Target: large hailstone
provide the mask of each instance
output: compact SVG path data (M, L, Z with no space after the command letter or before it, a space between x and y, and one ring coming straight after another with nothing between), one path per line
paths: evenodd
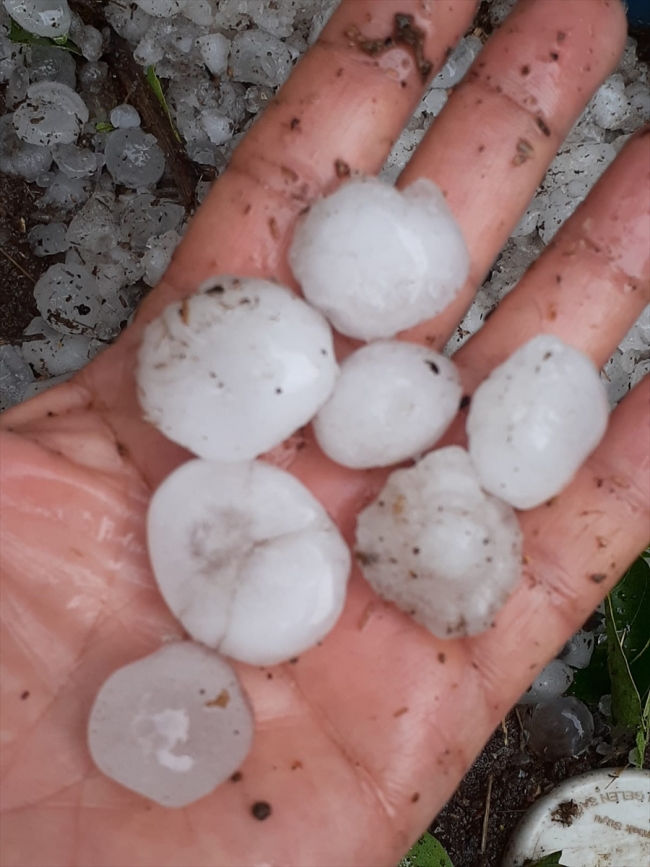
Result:
M519 509L528 509L538 506L560 492L570 481L581 464L599 443L606 429L609 411L606 390L596 368L586 355L551 335L540 335L519 348L480 385L473 397L467 421L470 454L483 488Z
M34 145L49 146L76 142L84 125L89 119L89 111L82 98L71 88L61 82L49 81L39 81L29 86L26 100L14 112L13 123L16 134L20 139Z
M262 461L223 465L195 459L179 468L154 492L148 515L148 543L153 572L167 605L193 638L238 660L257 665L269 665L288 660L317 643L333 627L342 610L350 567L350 553L336 526L313 495L291 475Z
M459 375L453 363L441 355L423 347L399 341L378 341L356 351L344 361L332 396L320 410L314 421L314 431L321 449L337 463L354 468L388 466L419 455L431 448L450 424L457 412L462 392Z
M222 277L210 282L203 292L169 307L145 329L137 373L140 401L147 419L171 439L204 458L228 462L251 459L272 448L309 421L332 392L338 371L329 326L322 316L288 290L265 280Z
M254 723L251 711L232 668L216 654L197 644L183 641L168 644L156 652L116 671L102 686L92 708L88 726L88 745L94 762L103 773L122 785L166 807L183 807L207 795L228 778L241 765L252 745Z
M365 578L380 596L393 602L437 637L446 638L476 634L491 626L496 612L504 603L516 584L520 575L522 538L514 512L508 505L482 491L467 452L455 446L433 451L413 467L393 472L376 500L358 515L356 540L356 556Z
M307 300L323 312L341 333L367 341L391 336L438 314L452 301L466 280L469 269L469 256L460 230L440 191L431 181L421 179L402 191L374 178L349 180L330 196L317 201L297 228L289 255L290 264Z
M69 31L71 23L71 14L67 0L4 0L4 6L11 17L22 27L29 32L40 37L57 38L65 37Z

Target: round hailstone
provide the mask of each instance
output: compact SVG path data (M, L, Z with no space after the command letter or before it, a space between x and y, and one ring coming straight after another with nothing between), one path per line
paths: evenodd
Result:
M137 110L134 106L127 104L121 104L110 111L110 122L116 129L121 128L126 129L139 127L141 123L141 119Z
M94 762L103 773L120 784L166 807L183 807L209 794L230 776L244 760L252 744L254 723L251 711L231 667L216 654L192 642L173 642L147 657L119 669L103 684L92 708L88 728L88 745Z
M290 474L261 461L226 465L196 460L179 467L154 493L148 513L148 546L154 574L165 601L193 638L243 662L267 666L288 660L317 643L332 629L343 608L350 565L349 551L337 528L314 496Z
M280 444L284 439L308 422L332 393L338 370L333 349L331 329L320 314L285 288L263 280L224 276L210 282L200 294L170 306L144 330L137 374L140 402L146 418L168 437L202 457L226 462L248 460Z
M105 151L106 167L115 182L134 188L148 187L154 185L161 178L165 168L165 156L155 137L137 128L117 129L107 135Z
M134 0L138 7L148 14L156 17L165 18L171 18L184 9L187 4L188 0Z
M341 333L367 341L393 335L441 312L455 297L468 276L469 258L463 237L441 193L431 181L420 179L401 192L373 177L348 181L332 195L315 203L297 228L289 255L291 266L307 300L323 312Z
M23 28L29 32L40 37L57 38L67 36L71 23L71 15L67 0L4 0L4 6L11 17Z
M540 335L519 348L480 385L473 397L467 421L470 453L483 488L519 509L528 509L538 506L561 491L570 481L581 464L599 443L606 429L609 411L606 390L594 365L587 356L552 335Z
M552 659L535 679L529 688L518 700L518 704L536 704L554 699L565 693L572 683L574 677L572 668L564 662L558 659Z
M47 147L58 144L67 144L75 142L79 136L84 124L88 121L89 111L81 97L71 88L61 82L41 81L30 85L27 91L27 99L14 112L13 123L17 136L28 143Z
M412 468L394 471L376 500L358 516L356 541L356 557L366 580L380 596L393 602L436 636L446 638L476 634L491 626L496 612L504 603L518 581L521 567L521 534L513 509L481 490L468 454L456 446L434 451Z
M365 468L395 464L429 450L445 431L457 413L462 391L459 376L453 363L441 355L423 347L398 341L378 341L356 351L344 361L332 397L320 410L314 421L314 431L321 449L337 463L354 468Z

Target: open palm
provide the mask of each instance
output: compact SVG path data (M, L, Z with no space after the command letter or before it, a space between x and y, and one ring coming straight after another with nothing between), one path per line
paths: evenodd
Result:
M182 865L393 865L450 795L497 723L545 663L577 628L647 541L649 505L648 382L642 383L614 413L606 439L565 492L544 506L520 516L526 539L522 581L490 631L475 638L442 642L378 599L355 572L344 614L331 636L296 661L269 670L237 665L257 718L254 748L237 777L187 809L168 811L118 786L94 769L85 744L85 726L96 691L109 673L183 634L156 591L145 548L144 523L150 493L187 455L140 420L132 377L141 326L173 299L190 294L205 277L220 272L269 277L292 284L284 256L297 215L318 195L333 189L347 168L376 173L421 95L423 58L438 66L472 20L474 3L463 0L344 0L320 39L241 146L194 221L163 281L118 343L73 379L4 415L2 501L2 864L6 867L122 867ZM462 228L472 256L471 275L459 300L440 316L402 336L442 348L534 192L556 150L595 89L617 64L626 31L619 0L525 0L483 51L415 154L399 183L426 176L440 185ZM634 137L591 195L486 325L456 356L468 395L496 364L535 333L552 332L603 364L646 304L650 272L647 180L649 135ZM375 494L385 474L352 472L325 460L307 430L269 456L312 488L351 541L356 514ZM404 42L370 55L361 45L393 34L395 14L412 14L425 39L420 53ZM264 822L254 816L251 807L262 800L272 808ZM460 417L445 441L462 442L464 418Z

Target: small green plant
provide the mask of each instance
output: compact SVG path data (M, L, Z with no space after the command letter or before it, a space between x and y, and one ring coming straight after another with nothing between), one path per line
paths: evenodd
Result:
M8 37L12 42L25 45L36 45L45 46L63 49L77 55L82 56L82 52L75 43L66 36L52 38L42 37L32 33L21 27L17 22L10 18L10 26Z
M560 858L562 854L561 850L556 852L551 853L536 861L527 863L525 867L557 867L561 865Z
M397 867L454 867L447 853L442 845L438 840L429 833L425 832L399 863Z
M156 74L153 64L146 69L146 78L157 99L164 111L166 115L174 135L178 141L182 141L173 121L172 116L164 94L160 80Z

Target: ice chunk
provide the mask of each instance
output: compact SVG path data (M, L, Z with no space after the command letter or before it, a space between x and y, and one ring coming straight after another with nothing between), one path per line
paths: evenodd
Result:
M141 123L140 115L134 106L127 104L120 104L110 112L110 123L117 129L122 129L139 127Z
M138 7L151 16L162 18L171 18L183 10L189 0L134 0Z
M61 143L70 143L76 141L84 124L88 121L89 112L81 97L73 90L62 82L42 81L31 85L28 89L26 101L15 110L13 121L16 134L23 140L34 145L49 146Z
M134 3L126 4L118 0L118 2L110 2L103 8L106 19L116 32L132 44L136 43L145 36L154 19Z
M18 348L7 344L0 344L0 412L20 402L25 388L34 380L34 374Z
M518 581L521 567L521 533L513 510L506 504L482 491L467 453L458 446L435 450L411 468L394 471L376 500L359 514L356 535L356 557L365 578L380 596L393 602L436 636L446 638L475 634L490 627L498 610L504 603Z
M172 642L147 657L120 669L110 676L101 688L92 708L88 725L88 746L94 762L103 773L120 784L166 807L183 807L205 796L229 778L246 757L252 745L254 722L247 700L231 667L216 654L192 642Z
M328 456L342 465L357 468L388 466L419 455L431 448L444 432L457 413L462 391L459 376L452 362L440 355L423 347L398 341L377 341L356 351L344 361L332 396L319 411L314 421L314 431L319 445Z
M395 143L385 163L379 176L380 180L393 184L401 173L417 147L424 137L425 133L424 127L412 130L406 128L401 134Z
M288 660L318 643L333 627L343 608L350 565L350 552L338 530L316 498L292 475L261 461L227 465L197 460L184 464L163 482L151 499L147 525L149 551L154 574L165 601L192 637L234 658L255 665L270 665Z
M129 244L135 252L141 252L146 251L148 239L179 228L185 213L183 207L171 201L157 198L150 194L146 193L137 195L126 201L120 222L121 240Z
M28 239L32 252L39 257L44 257L64 252L68 249L70 245L66 237L67 226L63 223L59 222L55 222L47 225L38 225L31 229L28 234Z
M489 6L489 13L492 24L496 27L500 25L511 12L517 0L493 0Z
M13 108L26 97L29 83L29 75L27 69L22 66L17 66L11 74L5 92L5 99L7 108Z
M47 187L46 191L36 205L41 209L46 209L52 206L63 211L68 211L82 204L88 199L90 187L89 180L85 178L71 179L62 172L58 171Z
M64 84L72 89L76 87L76 68L74 60L70 52L57 48L46 46L35 46L30 48L29 74L31 83L42 81L56 81Z
M201 293L169 307L144 330L137 374L140 401L147 419L167 436L200 456L213 460L239 461L253 458L276 446L310 420L332 392L338 369L334 356L331 330L320 314L284 287L262 280L225 276L213 279Z
M80 27L74 34L74 40L77 45L86 59L93 62L98 61L103 53L103 37L101 32L94 27L88 25Z
M263 110L273 97L274 92L272 88L261 85L253 85L246 90L245 99L246 108L250 113L255 114Z
M223 34L217 33L211 33L199 37L197 40L197 45L204 63L211 73L215 75L220 75L226 71L227 68L231 42Z
M560 655L560 659L565 663L576 669L584 669L589 665L595 644L594 632L583 630L578 630L569 640L563 649Z
M116 183L136 188L153 186L161 178L165 168L165 157L154 136L143 132L139 128L115 130L108 135L105 149L106 167Z
M210 0L188 0L182 12L185 16L194 23L202 27L208 27L213 23L214 13Z
M0 84L8 81L15 69L23 65L25 60L25 51L22 45L13 42L4 35L5 30L0 23ZM0 17L2 14L2 8L0 5Z
M67 231L67 240L71 245L82 248L93 253L103 253L108 251L117 244L117 227L112 210L103 202L99 196L92 196L72 220Z
M237 33L232 42L230 57L230 64L234 81L265 85L273 87L279 86L287 79L292 67L291 53L285 44L275 36L258 29L252 29Z
M433 80L432 87L446 89L457 85L463 78L482 49L482 43L476 36L470 35L462 39L448 58L443 67Z
M145 272L144 278L147 285L154 287L161 280L171 261L173 253L182 238L174 229L162 235L151 237L147 243L147 249L143 257L142 262Z
M625 83L621 74L614 74L603 83L592 99L589 105L593 118L603 129L611 130L620 128L629 111L629 106L625 92Z
M30 144L18 138L13 127L13 114L8 114L0 118L0 173L22 177L31 183L48 170L52 162L52 155L50 149L36 145Z
M221 145L233 138L234 126L233 122L219 111L215 109L205 109L200 116L202 125L211 142L216 145Z
M456 296L468 274L469 258L463 237L441 193L431 181L421 179L402 191L375 179L366 178L348 181L332 195L316 202L296 230L289 255L290 264L307 300L322 311L341 333L364 340L388 337L440 313Z
M92 177L96 172L100 164L98 154L88 149L80 148L73 144L63 144L56 147L53 151L54 158L60 170L68 177L74 179Z
M222 79L219 90L218 109L225 115L232 119L236 125L242 123L246 116L245 98L246 90L245 86L240 83Z
M535 679L527 691L519 699L518 704L535 704L548 701L564 694L573 681L573 672L569 665L558 659L552 659Z
M11 17L22 27L31 33L41 37L58 38L66 36L70 28L71 20L71 15L67 0L3 0L5 8Z
M75 335L66 335L52 329L42 317L35 317L24 331L24 340L22 346L22 355L36 373L42 376L54 377L74 372L80 369L99 352L103 345L98 341L79 334Z
M520 509L534 508L559 493L571 480L582 463L600 442L607 426L609 408L605 389L596 368L587 356L552 335L539 335L518 349L481 384L473 396L467 421L470 454L484 489Z
M573 696L556 698L535 708L530 718L525 720L524 724L529 734L529 747L548 761L580 755L587 749L593 737L594 729L593 717L584 703Z

